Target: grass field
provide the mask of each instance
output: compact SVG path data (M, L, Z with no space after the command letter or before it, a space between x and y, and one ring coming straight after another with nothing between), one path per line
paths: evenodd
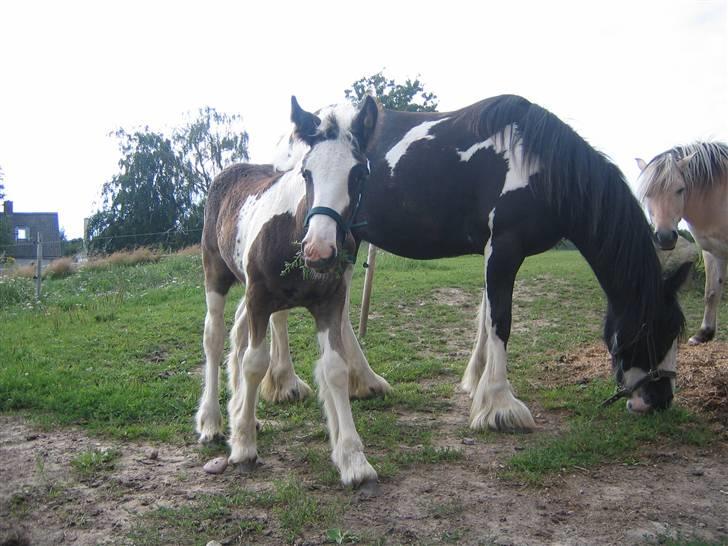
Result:
M109 266L43 282L43 303L34 304L31 280L21 278L0 280L0 413L17 414L49 430L74 425L99 438L186 446L195 443L192 420L200 393L204 304L200 256L172 256L144 266ZM534 411L559 417L561 432L526 436L522 448L502 461L499 478L539 487L567 468L590 468L603 463L638 461L644 444L709 446L715 440L702 419L679 407L640 419L627 415L621 403L604 410L598 403L612 393L614 382L600 379L577 385L554 386L542 380L544 366L599 340L605 299L591 271L576 251L553 251L527 260L519 274L516 287L513 334L509 344L509 377L519 397ZM442 416L454 411L456 389L472 344L482 281L482 256L419 262L379 254L369 327L363 346L373 368L395 388L387 398L353 402L354 415L368 455L383 481L394 480L405 469L437 463L459 464L462 450L442 447L441 436L447 433L495 444L502 436L488 432L474 433L462 425L454 431L432 420L413 419L409 416ZM307 528L325 528L332 542L346 542L353 537L339 526L347 505L301 490L301 480L334 489L339 478L330 461L321 411L315 399L278 406L260 402L258 416L266 424L258 440L261 457L277 446L301 443L295 455L303 464L264 492L242 488L205 498L193 507L159 510L138 519L132 537L134 543L165 543L149 530L167 526L169 533L188 536L184 526L212 520L241 503L258 507L276 518L284 541L293 541ZM290 320L291 347L298 374L313 386L312 366L317 356L312 319L297 309ZM73 463L80 477L112 471L117 454L88 451L77 454ZM698 283L684 290L681 299L691 329L702 317L702 287ZM363 271L356 268L350 316L357 324ZM252 542L265 527L250 520L242 531ZM234 288L226 312L228 325L243 290ZM226 451L223 445L198 449L200 460ZM723 311L718 323L728 324ZM725 327L717 338L726 339Z

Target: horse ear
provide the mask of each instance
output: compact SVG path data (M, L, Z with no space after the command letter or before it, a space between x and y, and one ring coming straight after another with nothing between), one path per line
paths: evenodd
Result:
M306 111L301 108L295 96L291 96L291 121L294 123L296 136L307 143L315 135L317 127L320 125L321 121L317 116Z
M640 158L636 158L635 160L640 170L640 171L644 171L647 165L645 161L644 160Z
M356 117L352 123L351 133L356 137L359 142L360 147L365 150L376 126L378 114L378 107L375 99L367 95Z
M664 280L665 293L669 296L674 296L686 280L693 262L688 261L684 263L671 273Z
M687 166L692 159L696 154L696 152L694 152L677 161L677 164L678 168L681 172L684 171Z

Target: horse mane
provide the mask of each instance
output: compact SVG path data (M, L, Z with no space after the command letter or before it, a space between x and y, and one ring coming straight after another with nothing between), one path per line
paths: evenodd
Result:
M669 192L675 189L682 180L688 193L705 193L720 184L728 184L728 145L720 142L696 142L688 145L674 147L654 157L648 164L640 175L639 196L641 200L657 194ZM680 169L679 162L685 158L689 158L686 164Z
M345 138L351 138L350 131L352 123L357 113L355 106L349 102L345 102L320 109L315 114L320 118L321 122L312 138L324 140L337 138L341 136ZM290 128L279 140L274 151L272 163L277 171L288 171L297 166L310 149L310 145L296 136L293 123Z
M573 241L590 264L620 319L625 332L636 335L645 324L652 324L663 310L661 269L651 237L646 217L618 167L603 154L592 147L570 127L551 112L518 96L505 95L484 101L478 117L478 128L481 136L488 138L505 132L509 125L515 125L516 130L511 131L511 148L521 143L525 162L536 167L530 186L536 195L544 200L562 225L567 237ZM624 304L621 310L613 306L620 301Z

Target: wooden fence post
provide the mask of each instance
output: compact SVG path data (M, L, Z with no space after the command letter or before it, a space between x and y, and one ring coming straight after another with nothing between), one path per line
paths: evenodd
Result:
M363 290L359 328L359 337L362 338L365 336L367 329L368 317L370 304L370 300L375 269L376 255L377 247L370 243L368 251L367 262L368 266L366 270Z
M42 262L43 257L42 238L40 231L37 235L37 244L36 261L35 284L35 291L36 301L40 301L41 293Z

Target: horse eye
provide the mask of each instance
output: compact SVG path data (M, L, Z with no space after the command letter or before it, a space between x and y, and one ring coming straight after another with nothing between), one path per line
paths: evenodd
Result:
M685 192L685 188L684 187L679 189L678 189L676 193L677 195L681 195Z

